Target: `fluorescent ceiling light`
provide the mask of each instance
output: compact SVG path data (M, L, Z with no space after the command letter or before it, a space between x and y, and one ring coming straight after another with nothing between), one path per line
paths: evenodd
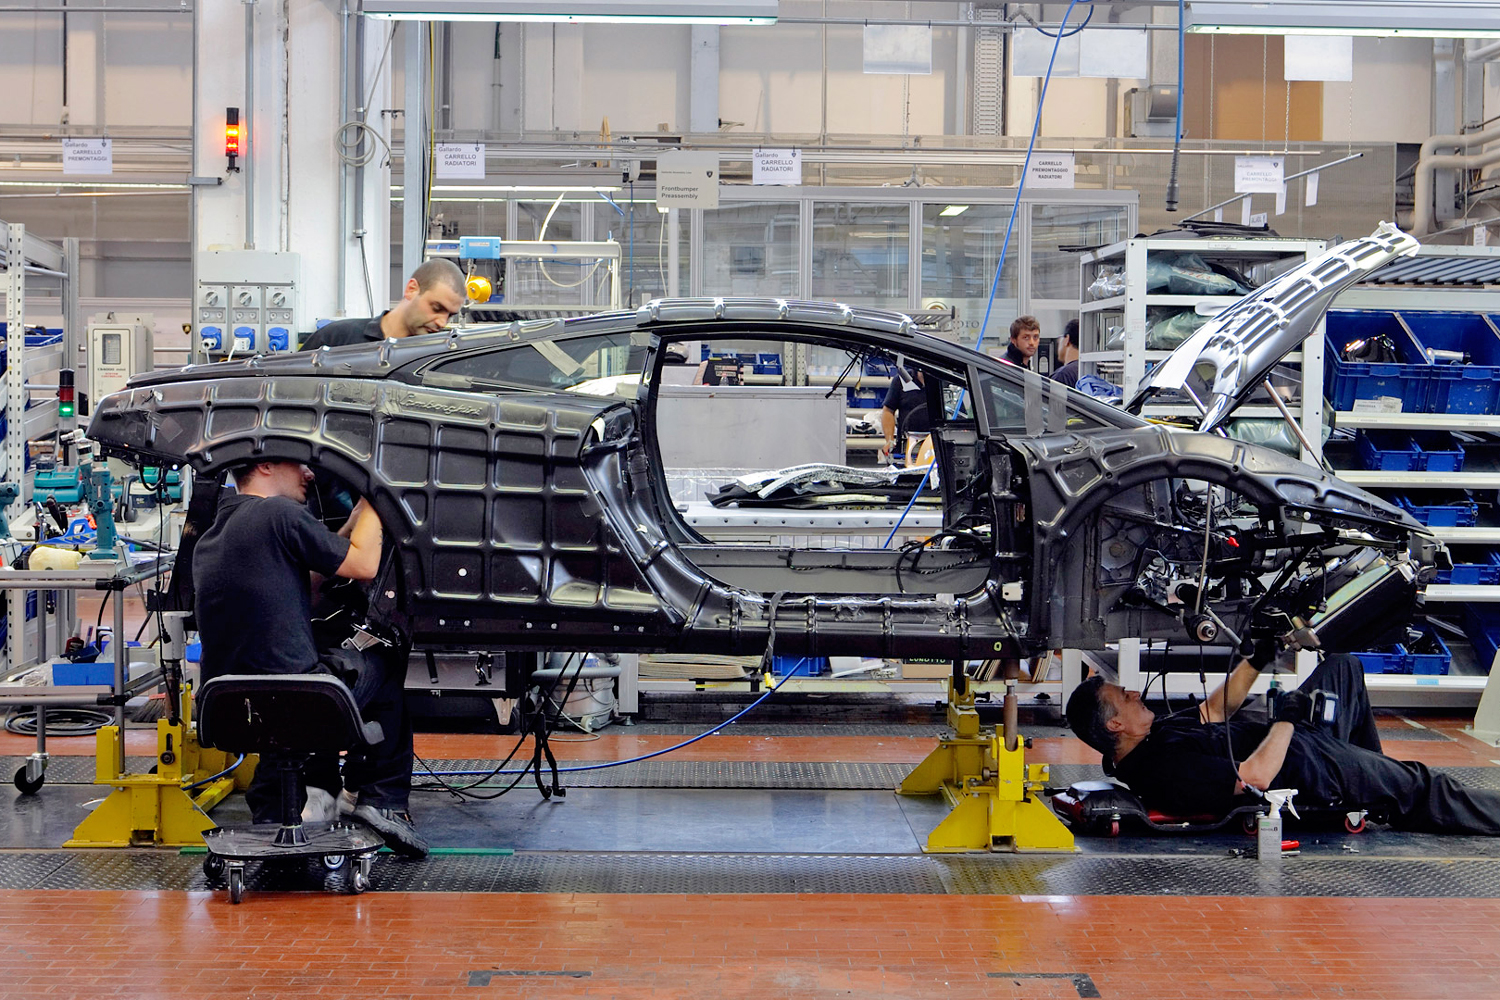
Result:
M1365 2L1358 0L1268 0L1264 2L1244 2L1240 0L1190 0L1188 31L1202 33L1251 34L1315 34L1393 37L1500 37L1500 4L1470 0L1424 0L1400 4L1384 0Z
M955 217L962 214L967 211L970 207L969 205L948 205L939 212L939 217Z
M189 190L189 185L181 183L115 182L30 180L22 181L0 180L0 186L7 187L38 188L51 190L61 188L114 189L142 189Z
M770 24L777 21L778 0L363 0L363 12L368 15L401 20L444 21L615 23Z
M433 185L430 190L434 193L478 194L489 193L537 193L544 194L618 192L623 189L618 185L593 185L581 186L559 185ZM394 185L391 190L398 191L405 190L402 185Z

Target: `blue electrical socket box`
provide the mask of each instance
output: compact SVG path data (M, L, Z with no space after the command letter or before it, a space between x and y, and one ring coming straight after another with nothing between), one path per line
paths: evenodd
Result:
M503 242L500 237L461 237L459 241L459 259L474 260L491 260L500 258Z
M290 349L290 333L286 327L274 326L268 329L268 341L269 349L273 351L286 351Z
M202 326L199 335L205 349L212 351L221 350L223 345L223 331L221 327L215 326Z

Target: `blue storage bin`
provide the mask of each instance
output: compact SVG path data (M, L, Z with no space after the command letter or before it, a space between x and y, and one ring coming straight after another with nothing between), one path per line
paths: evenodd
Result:
M818 676L829 671L829 662L827 657L805 657L773 656L772 671L776 676L783 677L789 676L795 670L796 676L803 677Z
M758 352L755 357L754 374L773 375L783 375L782 358L780 353L768 352Z
M1430 527L1465 527L1474 526L1477 520L1478 505L1461 491L1436 491L1424 491L1416 497L1424 503L1418 503L1403 494L1392 498L1394 503L1407 511L1419 522Z
M1325 394L1337 411L1354 410L1355 401L1391 397L1401 400L1401 412L1429 412L1433 368L1412 336L1392 312L1365 310L1334 310L1327 313L1325 325ZM1399 361L1386 363L1347 362L1342 359L1343 348L1350 342L1380 335L1388 336L1394 345Z
M1422 638L1404 647L1410 661L1411 673L1419 675L1444 675L1448 673L1452 658L1451 652L1438 634L1428 625L1421 626Z
M1478 665L1482 672L1488 672L1500 647L1500 607L1487 604L1466 603L1461 606L1465 634L1474 648Z
M1445 471L1461 471L1464 464L1464 447L1451 433L1444 431L1417 431L1409 435L1418 453L1418 464L1414 467L1421 470L1440 472Z
M1405 431L1382 430L1361 430L1356 432L1356 446L1365 469L1377 471L1414 471L1420 469L1420 453L1411 435Z
M69 661L62 661L52 664L53 681L54 685L109 685L113 683L114 666L113 662L74 663Z
M1437 584L1470 585L1482 585L1487 586L1500 585L1500 566L1493 562L1487 563L1455 563L1452 570L1439 570L1432 581Z
M1427 412L1478 414L1495 413L1500 399L1500 337L1483 315L1475 313L1425 312L1402 312L1401 316L1410 327L1424 353L1422 358L1432 365L1432 386ZM1437 360L1427 353L1429 349L1460 353L1468 358L1465 363L1453 363Z
M1365 674L1404 674L1411 673L1411 662L1403 647L1398 644L1381 650L1355 653L1361 663Z
M878 409L883 405L886 393L884 389L872 389L864 387L846 387L848 409Z

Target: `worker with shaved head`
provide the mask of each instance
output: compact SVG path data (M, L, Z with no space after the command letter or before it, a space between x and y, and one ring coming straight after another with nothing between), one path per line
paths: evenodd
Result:
M376 318L349 318L330 322L309 336L302 346L303 350L376 342L389 338L399 338L442 330L462 308L466 299L464 273L454 264L445 258L432 258L418 267L406 284L402 301Z

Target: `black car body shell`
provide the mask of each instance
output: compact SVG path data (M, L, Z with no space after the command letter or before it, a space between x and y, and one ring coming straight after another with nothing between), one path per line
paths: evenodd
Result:
M831 336L894 355L908 354L964 380L1004 379L1053 394L1057 385L918 331L908 317L825 303L692 299L656 302L633 312L425 336L150 374L99 402L87 432L104 452L137 463L181 463L209 476L252 461L287 459L325 468L371 499L394 543L398 567L382 575L372 601L427 648L641 650L759 652L774 633L777 652L946 657L1014 655L1054 646L1094 647L1119 636L1085 606L1054 599L1080 588L1064 555L1081 520L1119 488L1151 476L1196 476L1236 486L1256 498L1422 530L1401 511L1310 467L1250 445L1156 427L1070 392L1058 397L1099 426L1090 431L1012 440L977 423L994 505L1017 502L1012 486L1029 488L1035 533L1012 542L1026 557L1018 561L997 550L983 586L953 595L764 593L718 583L685 555L643 422L643 402L569 392L472 390L425 385L421 372L436 359L571 333L624 331L645 348L662 339L750 330L785 338ZM1028 597L1002 596L1007 584L1018 583Z

